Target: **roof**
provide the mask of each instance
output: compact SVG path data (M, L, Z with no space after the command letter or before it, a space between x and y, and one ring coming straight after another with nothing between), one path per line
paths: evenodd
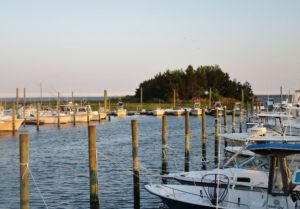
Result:
M249 150L261 155L265 155L282 156L282 157L294 154L300 154L300 144L295 144L277 143L265 143L261 144L254 144L247 146L247 150Z

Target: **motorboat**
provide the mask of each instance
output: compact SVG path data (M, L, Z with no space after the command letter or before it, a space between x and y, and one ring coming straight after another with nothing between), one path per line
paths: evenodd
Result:
M13 117L11 116L7 116L4 115L0 116L0 132L13 131L13 130L17 131L21 126L24 120L25 119L17 118L13 119ZM14 126L13 124L14 122Z
M219 169L217 168L211 170L207 170L184 172L167 174L162 176L163 179L172 179L176 180L182 184L191 185L202 186L211 182L211 179L205 179L208 181L203 181L202 179L205 175L217 173L228 176L230 181L229 184L233 187L238 187L242 189L250 189L254 187L263 188L267 188L269 163L267 158L257 156L253 156L236 165L233 167L228 167ZM250 152L252 151L246 150Z
M93 115L90 105L82 105L74 104L71 102L63 106L62 104L60 107L60 111L67 115L69 115L69 122L74 123L74 119L76 123L84 123L88 122L92 119Z
M296 189L299 184L300 186L300 171L295 171L293 175L290 171L288 165L287 156L296 154L300 154L300 144L292 144L284 143L274 143L254 144L247 146L247 149L257 154L267 157L270 161L270 165L268 173L268 184L267 188L259 188L258 190L256 186L246 190L231 186L229 177L220 173L211 173L203 176L201 180L203 182L211 182L208 184L204 184L201 186L158 184L149 184L145 186L146 190L152 194L161 198L164 203L171 209L211 209L215 208L226 209L263 209L278 208L282 209L299 208L300 200L300 191ZM298 143L300 140L298 137Z
M90 120L93 121L97 121L106 119L107 115L104 111L103 107L102 109L99 110L101 111L92 111L88 114L90 114Z
M127 111L128 110L124 109L124 103L120 101L117 103L117 109L111 113L113 114L111 115L114 115L118 117L123 117L127 116Z
M191 115L198 116L202 115L202 113L201 104L199 103L195 103L194 106L195 107L191 109Z
M161 116L165 114L165 110L160 108L158 108L154 110L153 109L152 114L155 116Z
M185 110L186 109L181 108L183 107L177 106L175 108L171 109L166 109L166 114L169 115L180 116L184 114Z
M39 120L43 122L41 123L48 124L56 124L60 123L61 124L65 124L70 122L70 115L63 113L59 113L58 115L57 111L40 111L39 114ZM37 120L37 116L36 114L28 118L30 119Z
M217 111L218 109L218 115L220 118L223 114L224 109L221 102L217 101L216 103L215 101L213 108L211 109L207 109L206 112L207 115L216 116Z

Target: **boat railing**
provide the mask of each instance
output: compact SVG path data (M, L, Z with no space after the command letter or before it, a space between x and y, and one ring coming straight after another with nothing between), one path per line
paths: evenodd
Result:
M162 186L170 189L171 189L171 191L168 195L170 196L168 197L173 196L174 200L176 197L176 191L187 194L203 198L207 198L209 201L209 197L207 195L206 196L204 191L203 193L201 189L199 193L200 194L197 194L185 191L180 189L175 189L177 188L170 187L166 185L164 185ZM230 203L228 204L233 204L239 206L239 207L242 206L246 208L250 209L250 206L246 204L240 203L239 201L235 202L226 200L223 200L222 203L226 204Z

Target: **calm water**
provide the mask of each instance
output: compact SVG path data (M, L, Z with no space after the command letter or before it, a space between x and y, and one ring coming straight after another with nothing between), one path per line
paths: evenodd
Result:
M33 178L30 179L31 188L30 193L30 203L32 208L46 208L39 191L42 195L48 208L89 208L89 180L87 126L82 124L77 126L63 126L60 130L53 126L41 126L40 132L36 131L34 126L27 126L21 129L29 132L30 138L30 167ZM159 209L162 205L159 198L151 195L144 190L144 185L150 182L157 183L161 182L159 177L161 166L161 118L149 116L133 116L125 118L112 118L112 122L95 123L97 127L98 169L98 174L100 190L100 202L101 208L112 208L133 209L133 178L131 174L132 164L131 139L131 128L130 123L132 119L137 119L139 126L139 153L141 165L141 208L150 209L150 208ZM0 136L0 209L19 208L19 146L18 137L8 136ZM170 147L168 154L169 172L183 171L184 165L184 117L176 117L168 116L168 143ZM201 118L192 117L190 122L191 128L191 162L190 166L191 170L201 170ZM208 135L207 150L209 160L213 161L214 140L214 118L207 116Z

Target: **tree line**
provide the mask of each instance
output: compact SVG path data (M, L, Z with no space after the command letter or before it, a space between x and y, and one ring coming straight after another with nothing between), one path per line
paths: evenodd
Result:
M170 101L173 96L173 90L176 89L176 97L181 100L191 100L197 98L207 98L209 89L211 89L213 98L215 100L219 100L223 97L233 98L241 101L241 92L244 91L244 97L245 101L250 101L253 96L253 92L249 82L241 83L235 79L231 79L228 73L223 72L221 68L217 65L211 66L201 66L195 69L190 64L186 70L178 69L180 70L168 70L163 73L159 73L149 80L146 80L139 84L139 88L135 92L135 97L139 99L142 87L144 101L150 101L157 100Z

